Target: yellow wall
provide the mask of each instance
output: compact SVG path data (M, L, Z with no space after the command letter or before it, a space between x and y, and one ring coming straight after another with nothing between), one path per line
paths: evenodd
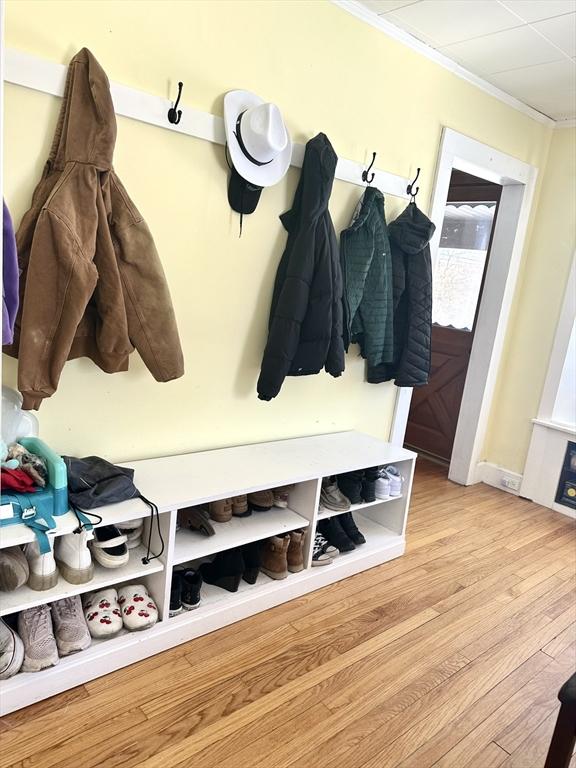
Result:
M84 359L66 364L57 394L40 410L41 434L61 451L80 454L90 452L118 459L174 453L191 449L354 428L382 436L388 435L395 395L394 386L364 384L364 367L355 350L348 355L345 376L336 380L326 375L287 380L279 397L269 404L256 400L255 387L264 342L272 282L286 237L276 217L290 205L298 174L292 169L284 182L264 193L256 213L245 220L243 238L238 240L238 221L226 204L226 168L221 147L119 117L115 166L154 234L171 288L186 357L186 377L165 386L155 383L135 354L128 374L105 375ZM321 130L328 134L338 154L361 161L378 152L378 167L406 176L422 166L420 206L427 211L442 127L446 125L539 167L545 162L551 131L325 1L203 1L185 2L9 0L6 4L6 44L63 63L84 45L92 49L111 79L164 96L173 96L177 79L183 80L185 105L221 114L223 93L242 86L280 104L294 140L303 142ZM57 99L7 84L5 92L5 150L4 193L17 223L26 209L49 148L59 104ZM346 225L361 194L360 187L336 182L330 206L337 231ZM4 382L15 384L15 363L4 358ZM390 197L386 209L391 219L405 202Z
M576 242L576 129L554 129L548 158L543 174L540 198L535 212L533 228L516 294L516 299L511 318L485 448L485 460L522 474L532 429L531 419L536 416Z

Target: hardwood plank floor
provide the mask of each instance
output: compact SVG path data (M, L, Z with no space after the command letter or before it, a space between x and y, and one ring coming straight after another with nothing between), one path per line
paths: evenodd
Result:
M557 713L557 691L576 665L576 532L573 520L481 484L465 488L447 482L443 468L424 460L418 464L408 528L408 546L406 556L96 680L0 720L0 768L89 768L98 766L132 768L492 768L542 768Z

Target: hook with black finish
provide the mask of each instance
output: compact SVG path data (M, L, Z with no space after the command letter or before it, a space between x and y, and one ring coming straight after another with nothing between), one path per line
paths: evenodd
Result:
M178 107L182 92L183 84L182 82L178 82L178 93L176 101L173 106L169 109L168 114L168 119L171 124L179 124L182 114L182 110L179 110Z
M370 174L369 173L373 166L375 162L376 156L376 152L372 152L372 160L369 166L366 170L362 171L362 176L361 174L362 181L366 182L367 184L371 184L375 177L375 173L374 172Z
M419 191L419 186L414 190L414 186L420 175L421 168L417 168L417 172L415 177L413 181L407 186L406 191L411 198L410 202L415 202L415 198Z

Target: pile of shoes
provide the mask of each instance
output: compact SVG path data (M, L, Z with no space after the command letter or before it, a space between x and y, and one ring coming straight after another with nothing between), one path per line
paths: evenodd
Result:
M0 619L0 680L8 679L19 672L36 672L58 664L59 659L84 650L90 646L93 638L111 637L124 628L130 631L139 631L153 626L158 618L158 611L155 603L143 584L121 586L118 590L109 588L84 596L84 604L79 594L20 611L14 619Z
M17 546L0 549L0 591L13 591L26 584L35 591L44 591L53 588L58 582L59 575L70 584L85 584L93 578L94 570L93 560L108 569L118 568L129 563L129 550L140 545L143 527L143 520L129 520L116 526L112 525L99 526L90 531L81 529L73 533L48 538L50 549L43 554L36 539L22 547Z
M304 570L304 552L305 530L303 529L246 544L242 546L217 553L212 561L202 563L197 570L191 569L174 569L171 588L170 615L176 615L185 610L189 610L199 607L201 600L201 587L203 583L216 586L231 592L237 592L242 580L251 585L255 584L260 572L275 580L286 579L289 573L296 573Z
M228 522L234 517L248 517L254 512L265 512L275 507L284 509L288 507L289 495L292 485L287 485L271 489L258 491L247 494L231 497L208 503L208 515L214 522Z
M91 645L91 636L83 613L81 600L79 594L56 601L22 610L17 617L17 632L5 620L0 620L0 679L6 679L19 672L35 672L56 665L61 658L86 649Z

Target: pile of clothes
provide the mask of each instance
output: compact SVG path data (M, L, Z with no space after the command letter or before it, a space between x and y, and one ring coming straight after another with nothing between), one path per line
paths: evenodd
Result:
M20 443L14 442L7 446L4 441L0 441L1 477L1 490L25 493L30 493L45 487L48 481L48 472L46 463L42 457L30 452Z

